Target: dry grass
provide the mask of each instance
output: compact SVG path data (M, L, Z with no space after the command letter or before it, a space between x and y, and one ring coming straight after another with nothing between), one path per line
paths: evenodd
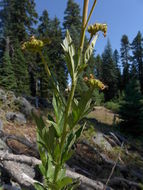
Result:
M109 110L104 107L103 107L97 106L99 107L95 107L93 111L88 115L88 118L94 118L99 122L104 123L102 124L112 125L117 124L119 121L118 115Z

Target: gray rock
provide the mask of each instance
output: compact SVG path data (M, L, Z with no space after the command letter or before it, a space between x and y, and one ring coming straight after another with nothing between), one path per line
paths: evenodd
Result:
M20 186L16 185L14 185L4 184L2 187L2 189L7 190L21 190Z
M3 127L3 123L0 119L0 129L1 131Z
M9 149L5 142L0 139L0 150L9 150Z
M19 105L20 112L22 113L27 117L31 116L31 113L34 108L24 97L18 97L17 99L16 97L15 103Z
M95 136L93 138L94 143L99 147L105 150L110 151L112 150L112 146L111 145L105 138L103 133L99 132L97 132Z
M26 122L27 122L25 117L22 113L8 112L7 112L5 116L8 121L18 122L16 123L21 124L26 124Z
M0 89L0 96L5 94L5 91L2 89Z
M14 101L16 98L15 94L13 93L15 92L9 91L7 93L7 98L8 98Z
M0 101L5 102L7 97L5 91L2 89L0 89Z

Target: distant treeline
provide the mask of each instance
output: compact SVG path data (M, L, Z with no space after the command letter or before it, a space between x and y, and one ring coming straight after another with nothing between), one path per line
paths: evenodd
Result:
M40 39L50 39L51 43L44 47L43 53L56 80L58 80L60 88L63 89L63 94L65 94L65 90L67 87L69 79L67 69L64 62L63 55L63 51L61 47L61 43L65 35L66 29L69 29L71 35L76 48L78 46L81 22L80 7L74 0L68 0L66 9L64 13L64 19L62 25L57 17L53 19L49 18L48 10L44 10L41 16L39 17L35 9L35 4L34 0L1 0L0 4L1 8L0 13L1 27L0 50L0 85L6 89L15 91L15 93L49 98L52 96L50 82L48 79L40 58L38 54L32 54L29 52L23 52L20 45L25 41L29 39L29 37L33 35ZM101 56L95 54L91 57L88 69L82 75L78 82L77 97L87 88L82 78L86 75L92 74L103 82L107 87L104 92L105 101L117 98L122 94L131 80L135 80L139 81L139 85L142 93L143 93L143 46L142 42L143 40L141 32L138 32L136 36L132 42L129 42L128 35L123 35L121 41L121 48L119 53L117 50L112 50L109 40ZM95 92L95 98L104 95L99 92ZM87 37L86 40L88 42Z

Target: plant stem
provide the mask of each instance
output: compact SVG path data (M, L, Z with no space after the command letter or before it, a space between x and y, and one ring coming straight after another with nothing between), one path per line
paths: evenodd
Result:
M73 77L75 78L72 78L72 85L70 93L65 111L64 121L63 130L61 138L60 147L61 152L60 155L58 162L58 163L55 167L54 177L53 182L54 184L57 180L58 174L61 168L61 162L62 156L64 145L67 135L67 131L68 117L70 113L71 109L72 101L73 100L76 87L77 82L77 78ZM89 0L84 0L84 4L82 20L82 24L81 35L80 41L79 52L78 65L79 67L79 63L80 64L83 51L84 46L85 34L86 28L89 20L92 14L94 7L96 3L96 0L95 1L93 5L89 15L88 19L87 21L88 8Z
M54 78L53 78L49 68L45 59L41 51L39 51L39 54L41 58L43 65L44 63L45 70L48 75L48 78L53 80L51 80L51 83L53 87L54 92L55 90L55 94L59 96L64 106L65 104L62 96L57 88L57 87L54 81L55 81Z
M96 4L97 0L95 0L93 4L90 12L87 20L85 26L85 30L91 17Z
M72 100L73 99L76 86L76 81L73 81L73 82L70 94L68 99L67 106L65 112L65 117L63 129L63 133L62 134L60 146L61 152L58 165L55 166L55 170L54 175L53 183L55 183L57 179L58 175L58 174L60 170L61 159L63 151L63 147L66 139L67 126L69 113L71 108Z
M73 99L76 86L76 81L74 81L72 85L71 91L68 99L67 106L65 112L65 119L63 129L63 133L60 146L62 151L63 148L65 139L66 139L66 131L68 119L69 113L71 108L72 100Z
M80 45L80 50L82 53L84 44L85 34L86 28L85 27L87 20L88 8L89 0L84 0L83 14L82 19L82 28L81 32Z
M50 70L44 57L41 51L39 51L40 56L44 65L44 66L49 78L51 78L52 75L51 74Z

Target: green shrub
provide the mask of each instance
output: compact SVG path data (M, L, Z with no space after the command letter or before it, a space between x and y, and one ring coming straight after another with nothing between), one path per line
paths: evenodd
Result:
M118 113L120 108L120 103L118 102L108 101L110 102L105 103L105 107L108 109L112 110L114 112Z

